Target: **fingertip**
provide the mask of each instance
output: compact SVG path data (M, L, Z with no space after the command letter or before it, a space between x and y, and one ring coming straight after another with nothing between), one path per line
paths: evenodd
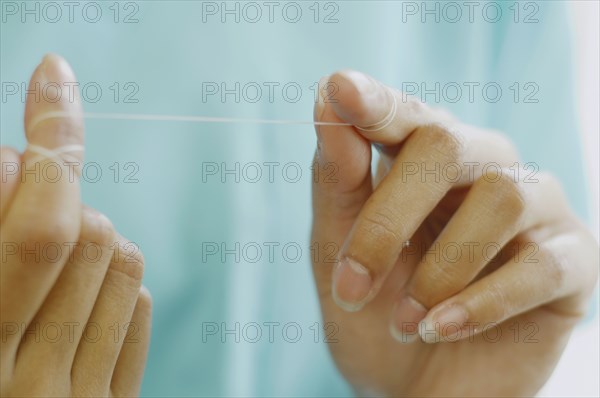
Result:
M44 54L44 56L42 58L41 64L43 64L47 62L66 62L64 58L57 54L52 52L51 52Z
M72 69L66 60L58 55L51 53L45 55L33 73L29 85L27 95L24 121L26 135L29 142L50 149L67 144L81 144L83 140L83 125L82 110L79 93L76 87L76 78Z
M140 290L140 295L144 297L148 300L150 301L152 300L150 291L149 290L146 286L147 285L141 285Z
M332 101L332 107L337 115L344 121L359 127L366 127L374 125L378 123L385 118L389 111L390 106L389 95L383 85L371 77L358 71L348 69L339 71L333 74L329 80L336 90L335 101Z
M470 335L469 325L467 323L470 317L466 308L458 303L446 302L438 305L429 311L423 320L419 323L419 333L423 342L427 343L448 342L454 342L462 339Z
M319 176L331 175L332 170L335 175L335 184L318 184L329 189L345 191L352 191L368 177L371 160L371 150L369 142L354 130L353 126L317 125L316 129L317 139L317 148L316 159L321 169ZM332 98L328 98L327 86L331 80L327 75L320 81L319 100L314 110L315 120L323 122L342 122L339 116L334 112ZM313 180L318 183L323 182L320 178ZM330 178L327 182L331 182Z
M313 114L314 121L322 121L326 103L328 102L328 91L330 75L326 75L321 78L318 83L318 98L316 99ZM314 125L318 136L319 133L319 125Z
M142 311L149 317L151 316L152 312L153 305L153 301L152 296L149 290L145 285L141 285L140 288L138 298L136 304L135 311Z
M373 282L369 270L361 264L350 258L345 257L340 260L334 269L332 281L332 290L334 302L341 308L348 312L356 312L363 308L366 303L372 298Z

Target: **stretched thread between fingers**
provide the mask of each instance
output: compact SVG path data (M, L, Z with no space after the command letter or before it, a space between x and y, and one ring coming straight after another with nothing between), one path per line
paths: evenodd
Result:
M243 118L220 117L198 116L160 115L162 114L133 114L111 113L84 113L84 118L89 119L131 120L166 121L200 122L211 123L240 123L263 124L303 125L316 125L339 126L350 126L350 123L326 122L322 122L295 120L263 119Z
M302 120L266 119L240 118L201 116L175 115L153 114L104 113L71 113L63 111L51 111L41 115L30 124L34 127L43 121L53 118L61 118L71 116L82 116L86 119L123 120L165 121L170 121L216 123L239 123L262 124L299 125L347 126L352 126L348 123L304 121Z
M380 131L388 127L392 122L394 120L397 113L397 101L396 94L395 96L387 86L383 86L385 89L388 96L391 96L392 100L392 105L390 110L388 113L381 121L376 123L369 126L361 127L356 126L357 129L366 132L375 132Z

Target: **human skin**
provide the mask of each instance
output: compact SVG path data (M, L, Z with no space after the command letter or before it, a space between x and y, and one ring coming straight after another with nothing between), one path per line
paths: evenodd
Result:
M314 188L314 222L312 240L318 244L333 243L340 249L339 259L351 258L358 275L320 255L313 266L325 321L337 324L336 342L329 345L338 367L359 394L439 396L533 395L549 377L577 320L583 315L597 277L598 245L569 209L558 183L548 175L538 175L536 184L527 184L506 169L498 180L480 178L481 170L455 183L402 173L402 164L497 163L509 168L517 159L513 147L503 136L460 124L447 115L398 97L398 111L390 125L379 131L365 131L347 126L318 126L319 148L315 161L325 175L335 163L337 183L317 178ZM22 254L2 256L0 322L40 331L49 323L95 323L105 332L100 340L91 343L82 337L82 328L75 328L74 340L35 341L2 328L0 363L0 392L2 396L134 396L139 393L150 333L151 300L141 283L144 261L139 253L131 253L127 240L119 236L105 216L80 204L79 180L37 181L12 174L3 175L0 196L0 219L2 247L7 243L79 242L72 251L49 263L22 261ZM391 113L390 91L355 72L341 72L327 79L339 89L334 103L319 101L315 110L316 120L350 123L355 126L372 126ZM24 126L29 144L52 149L84 142L80 102L37 102L28 98ZM412 247L428 248L436 239L443 247L449 243L490 242L513 247L489 263L477 249L472 260L463 255L458 262L444 263L414 253L403 258L399 253L408 239ZM461 333L459 342L444 342L458 337L425 332L421 341L416 330L434 331L442 307L459 308L452 323L500 324L501 338L494 342L476 327ZM64 60L48 55L32 76L32 82L75 82L75 77ZM40 154L1 148L2 163L29 164ZM105 333L113 324L137 326L136 343L124 343L125 334ZM89 263L81 253L82 244L91 242L102 248L101 260ZM377 144L383 154L376 178L371 179L371 143ZM63 110L71 117L44 118L44 112ZM397 305L406 294L411 307ZM424 319L428 329L412 328Z
M321 80L322 94L315 108L315 121L348 123L353 126L317 126L318 146L314 161L321 177L335 171L334 179L315 178L313 182L313 212L312 247L332 245L338 250L333 262L322 250L312 263L324 321L335 334L328 346L339 369L358 395L413 396L532 396L543 386L557 363L576 323L584 316L598 276L598 243L571 211L559 182L548 174L538 173L531 179L531 169L515 173L516 151L509 140L499 133L464 125L448 114L431 108L356 71L341 71ZM371 172L372 147L378 149L381 156L376 173ZM481 167L492 162L504 167L500 170ZM453 169L444 166L459 165L463 172L452 174ZM485 253L483 247L503 249ZM393 114L389 125L380 122ZM450 253L446 248L461 248ZM435 170L428 174L419 170Z
M81 396L136 396L139 392L148 350L151 318L151 300L148 291L142 286L143 258L134 245L118 234L105 216L81 203L79 177L66 162L82 162L83 153L74 149L73 145L83 145L83 122L80 99L63 96L55 103L43 96L28 95L25 113L25 132L29 146L23 154L7 147L1 147L2 175L0 198L0 222L2 246L0 320L2 327L0 358L0 395L4 397L53 396L58 397ZM77 81L67 62L55 55L47 55L33 73L30 86ZM61 178L41 176L39 170L50 161L61 170ZM72 148L58 156L41 156L35 147L50 149ZM62 248L57 256L41 249L53 245ZM69 116L48 117L48 112L63 111ZM95 326L85 330L85 324ZM24 168L33 172L25 175Z

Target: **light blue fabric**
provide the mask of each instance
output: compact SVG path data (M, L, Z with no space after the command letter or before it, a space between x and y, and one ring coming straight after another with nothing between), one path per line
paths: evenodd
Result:
M1 24L2 82L27 82L33 67L46 52L57 52L69 60L81 82L97 82L104 90L100 102L85 104L85 111L294 119L311 120L315 93L309 89L321 77L339 69L352 68L366 72L386 83L400 88L410 82L433 84L480 82L473 104L466 100L431 104L448 108L466 122L504 130L517 143L523 158L559 176L577 213L585 218L586 195L572 91L569 38L563 2L538 2L537 24L514 23L507 3L503 3L504 16L498 23L487 23L477 11L474 23L460 22L421 23L419 15L402 21L403 2L337 2L337 23L313 23L312 2L298 2L304 15L300 23L287 23L277 11L274 22L233 22L221 23L218 15L202 22L203 2L183 1L139 1L138 24L113 23L109 3L102 3L104 16L99 23L88 23L76 13L75 23L24 23L11 15ZM321 322L309 265L308 238L310 223L310 163L316 142L311 126L216 125L172 122L88 121L86 161L99 163L104 175L100 182L83 184L84 201L108 215L121 233L141 246L146 259L145 283L154 296L153 338L143 390L147 396L252 395L334 396L350 394L350 389L336 371L324 344L314 342L311 325ZM279 175L274 183L221 183L217 177L202 181L202 162L233 163L263 162L298 163L304 173L298 183L285 182ZM304 94L296 104L282 100L280 88L273 104L264 98L256 103L202 99L202 82L233 83L293 82L301 86ZM202 262L203 242L249 243L297 242L304 250L298 263L282 261L281 250L274 261L237 262L229 255L224 263L215 256ZM203 325L279 322L274 344L268 341L265 326L260 342L221 342L221 337L210 336L203 342ZM2 103L2 144L23 148L22 100L11 97ZM134 82L139 87L138 104L115 102L109 87L115 82ZM512 83L536 83L538 103L513 102ZM480 87L489 82L497 82L504 91L499 103L484 102ZM288 343L281 337L281 327L293 321L300 325L303 335L299 343ZM137 183L123 183L127 161L138 165ZM119 162L121 182L115 183L110 165ZM320 3L321 19L334 10Z

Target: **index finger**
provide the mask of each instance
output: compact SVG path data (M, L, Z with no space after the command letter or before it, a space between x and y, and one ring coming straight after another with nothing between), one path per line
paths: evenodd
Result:
M71 96L64 90L69 82L76 82L73 72L65 60L55 55L47 55L33 73L28 92L25 115L25 127L28 144L21 167L21 178L12 201L3 218L1 239L3 250L2 266L0 270L1 313L3 322L29 323L41 305L71 253L71 245L77 241L81 219L79 179L73 168L82 160L83 124L81 105L78 95Z
M14 225L36 225L52 230L52 237L58 232L65 232L66 237L77 238L78 228L70 228L71 222L80 220L80 207L78 169L83 158L84 126L81 105L77 90L68 91L68 84L77 82L73 71L64 59L56 55L46 55L34 72L30 81L25 111L24 125L28 144L23 156L21 183L9 212L5 228L17 234L25 233Z

